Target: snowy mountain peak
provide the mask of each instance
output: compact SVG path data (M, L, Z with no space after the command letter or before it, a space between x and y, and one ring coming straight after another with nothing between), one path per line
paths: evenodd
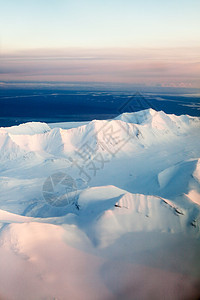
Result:
M157 113L154 109L150 108L151 109L148 109L140 111L129 113L124 113L115 118L117 120L122 120L120 121L128 122L136 124L141 124L147 122L152 119L153 116Z
M198 299L190 290L200 286L198 279L199 274L200 230L200 118L170 115L149 109L133 113L125 113L112 120L95 120L91 122L77 123L48 124L36 122L0 129L0 255L1 259L0 278L0 299L6 299L98 299L149 299L149 295L154 299ZM139 297L131 292L130 297L123 291L136 290L141 289ZM147 283L152 282L144 298L144 278ZM161 286L158 294L152 293L152 285L156 290ZM27 283L19 286L14 281ZM186 298L185 287L189 292ZM179 297L181 291L183 290L183 297Z
M7 127L1 127L0 129L0 133L8 132L9 133L15 135L32 135L42 133L44 133L50 130L50 128L46 123L38 122L26 122L28 123L21 124L17 126Z

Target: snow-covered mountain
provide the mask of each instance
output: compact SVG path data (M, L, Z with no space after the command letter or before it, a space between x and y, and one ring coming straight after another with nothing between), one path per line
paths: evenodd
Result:
M199 285L200 275L199 267L200 231L200 119L196 117L170 115L151 109L133 113L125 113L112 120L72 123L49 124L33 122L7 128L0 128L0 220L1 224L0 241L0 256L2 260L2 266L0 270L0 299L128 299L197 299L200 295Z

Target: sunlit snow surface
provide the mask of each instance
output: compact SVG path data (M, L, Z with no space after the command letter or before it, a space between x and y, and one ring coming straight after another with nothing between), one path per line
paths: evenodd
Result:
M74 299L100 300L129 299L198 299L200 295L200 138L200 119L195 117L170 115L150 109L134 113L125 113L113 120L49 124L32 122L8 128L0 128L0 220L1 224L0 239L0 300Z

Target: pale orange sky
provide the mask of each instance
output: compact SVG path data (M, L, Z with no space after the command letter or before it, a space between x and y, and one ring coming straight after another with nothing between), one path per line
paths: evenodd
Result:
M200 20L199 16L200 6L200 0L123 0L56 0L43 1L39 0L0 0L0 81L34 81L107 82L172 86L188 86L200 88Z

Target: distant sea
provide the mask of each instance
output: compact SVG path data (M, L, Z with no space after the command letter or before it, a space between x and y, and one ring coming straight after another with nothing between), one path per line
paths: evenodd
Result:
M51 123L73 121L84 121L96 119L110 119L124 112L132 112L150 108L157 110L162 110L167 113L177 114L175 115L187 114L200 117L200 94L188 94L159 93L146 92L142 94L139 90L127 91L97 91L57 90L38 88L34 89L25 88L27 89L14 88L10 89L0 88L0 127L4 127L16 125L27 122L36 121Z

